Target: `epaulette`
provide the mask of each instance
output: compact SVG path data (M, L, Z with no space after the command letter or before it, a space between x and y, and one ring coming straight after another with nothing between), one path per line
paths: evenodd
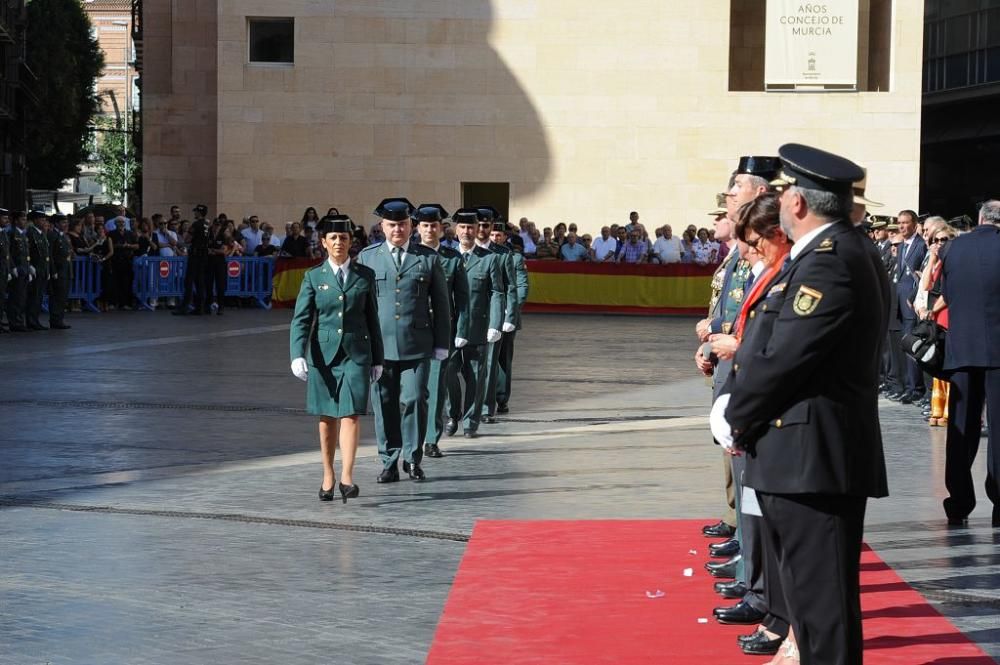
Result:
M834 251L836 242L830 238L826 238L815 248L814 252L830 252Z

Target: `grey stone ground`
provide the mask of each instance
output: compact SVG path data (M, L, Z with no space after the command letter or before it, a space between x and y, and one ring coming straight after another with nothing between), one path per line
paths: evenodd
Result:
M718 453L706 436L708 389L691 367L693 319L529 316L517 343L517 375L511 414L477 441L445 439L446 459L427 461L428 482L378 486L370 419L366 419L357 476L363 498L345 506L315 500L320 479L314 421L302 413L304 387L287 372L287 312L232 311L225 317L175 318L157 312L73 316L73 331L0 336L0 388L5 396L0 437L0 664L347 663L422 663L474 521L492 518L715 518L721 501ZM947 530L942 523L943 432L928 430L912 407L883 404L892 497L870 504L867 538L881 556L996 659L1000 656L1000 531L989 528L988 507L980 504L967 529Z

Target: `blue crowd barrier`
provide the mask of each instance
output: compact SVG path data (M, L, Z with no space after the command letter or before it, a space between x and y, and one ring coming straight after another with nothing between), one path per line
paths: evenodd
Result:
M86 309L97 314L100 310L95 301L101 295L102 281L102 267L100 262L93 259L89 256L74 256L72 263L72 275L67 300L80 300ZM48 295L44 295L42 305L43 311L48 312Z
M187 257L170 257L146 256L134 259L133 291L141 307L150 311L154 309L149 302L155 298L178 298L184 295L184 277L187 266ZM273 259L266 257L228 257L226 261L227 280L225 295L229 297L251 298L262 308L269 309L273 275Z

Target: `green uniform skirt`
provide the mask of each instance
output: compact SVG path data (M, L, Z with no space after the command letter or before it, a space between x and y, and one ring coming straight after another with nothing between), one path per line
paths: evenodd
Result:
M367 411L370 382L370 366L357 363L341 349L331 365L316 366L310 363L307 379L307 410L308 414L339 418L364 415Z

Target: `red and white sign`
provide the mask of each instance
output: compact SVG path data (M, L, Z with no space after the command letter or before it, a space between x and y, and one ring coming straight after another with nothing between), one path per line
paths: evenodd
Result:
M227 263L228 276L234 278L239 276L241 271L241 267L239 261L231 261Z
M159 264L159 273L161 278L166 278L170 276L170 272L171 270L170 266L170 262L166 261L161 261Z

